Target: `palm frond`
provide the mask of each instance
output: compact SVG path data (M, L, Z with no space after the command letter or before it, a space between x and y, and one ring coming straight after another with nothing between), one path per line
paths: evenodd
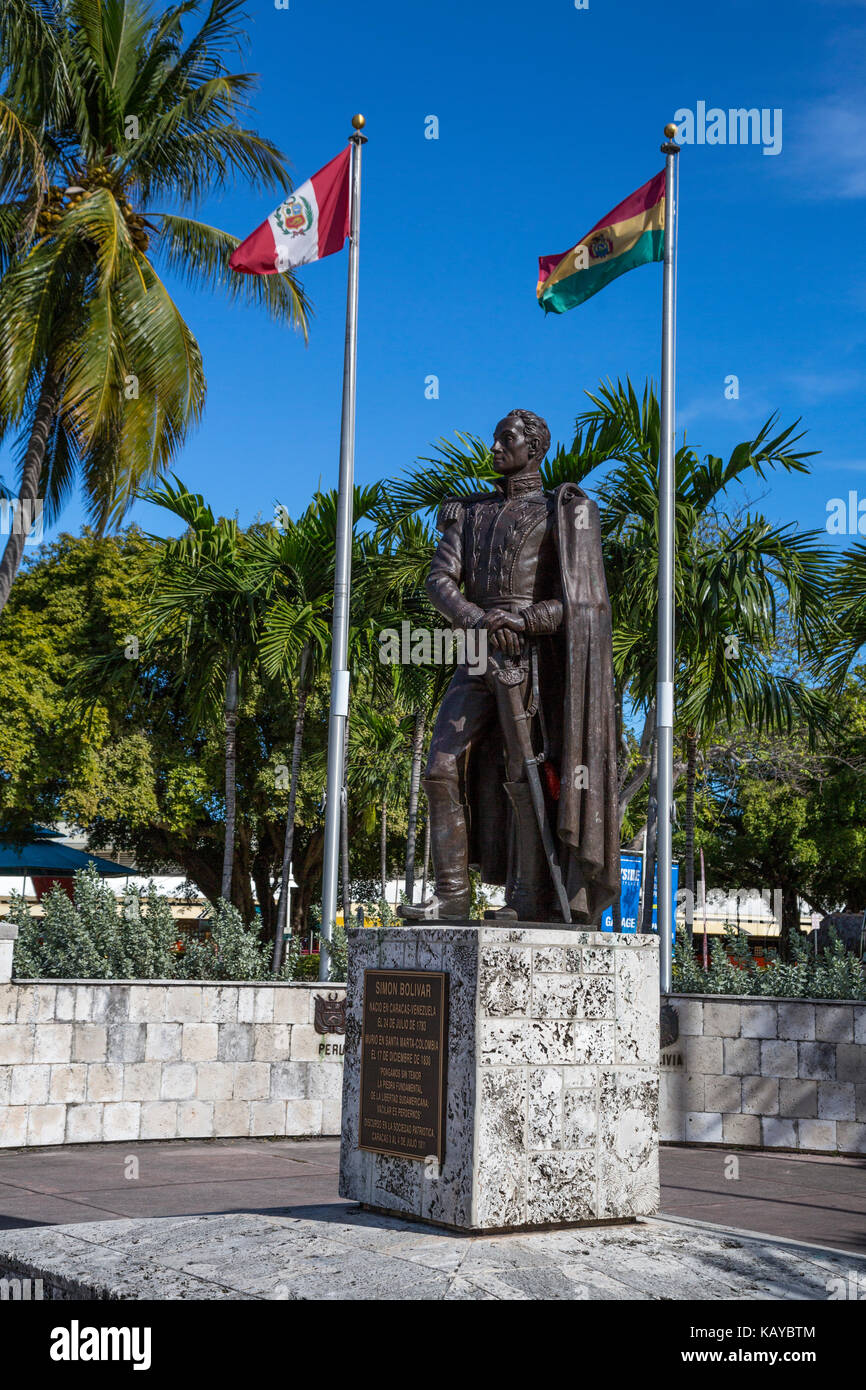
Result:
M432 457L421 457L416 466L402 477L389 482L383 494L376 519L384 526L391 527L410 516L432 512L450 495L465 496L477 490L477 483L497 478L489 448L479 437L457 432L455 440L440 438L433 447L436 452Z
M219 229L191 219L169 214L158 214L162 230L160 247L168 268L194 286L208 285L225 293L232 299L263 307L274 321L291 324L300 329L306 341L311 308L303 287L292 273L268 276L236 274L228 268L228 260L239 243L239 239Z

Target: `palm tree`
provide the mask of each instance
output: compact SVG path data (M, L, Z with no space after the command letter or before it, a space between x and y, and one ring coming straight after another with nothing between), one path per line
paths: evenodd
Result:
M295 682L297 691L296 717L274 962L276 971L287 922L288 886L294 838L294 819L307 702L329 648L336 547L337 493L318 491L304 514L293 524L285 514L285 534L274 531L251 541L252 573L265 602L260 647L263 668L268 676ZM375 543L372 532L364 529L379 503L381 490L378 484L367 488L355 487L352 513L356 524L353 546L353 567L360 580L354 585L349 637L349 664L356 672L369 662L375 615L364 613L365 577L375 557ZM342 884L345 922L349 915L348 796L344 794L342 810Z
M203 409L205 381L200 349L156 267L178 272L194 285L216 287L265 306L273 316L306 329L307 301L292 276L231 276L226 263L238 239L205 223L165 208L168 201L187 205L240 177L259 187L290 187L283 159L273 144L242 124L254 76L230 71L228 60L243 37L238 0L210 0L197 30L184 29L204 0L186 0L158 15L142 0L4 0L0 29L0 396L0 437L14 431L24 442L17 493L24 514L41 497L51 521L80 477L91 517L100 529L120 521L139 490L161 475ZM20 565L26 534L20 525L12 529L0 565L0 611Z
M831 670L835 683L840 686L852 662L866 641L866 541L857 541L846 551L839 566L833 591L833 610L837 621Z
M274 974L280 970L288 918L289 885L294 841L295 818L307 704L329 642L328 617L332 596L332 558L323 542L320 507L316 499L296 523L285 517L282 531L272 526L251 539L252 569L260 574L260 586L267 594L260 646L263 669L269 676L295 685L295 714L288 803L283 850L273 958Z
M144 499L159 506L185 522L188 529L180 538L156 539L161 548L149 604L149 622L145 634L145 649L170 633L176 637L179 651L178 681L185 686L193 718L214 719L221 708L225 745L225 821L221 897L231 901L236 815L236 735L239 706L245 684L256 670L262 625L263 592L260 575L251 563L248 540L234 519L216 518L200 494L192 494L176 479L144 494Z
M402 714L396 696L398 681L397 668L391 666L393 701L383 710L376 709L371 701L356 702L349 756L349 777L353 793L365 799L370 807L378 806L380 820L380 874L381 896L385 900L388 877L388 809L394 800L405 796L408 778L408 746L410 721Z
M442 622L426 595L425 582L436 540L432 529L416 516L392 517L392 498L386 492L379 507L377 531L378 555L369 573L367 607L380 609L382 628L398 628L406 619L416 627L430 628ZM426 733L451 678L451 668L440 666L407 665L396 668L396 697L411 713L411 772L409 788L404 891L408 902L413 901L421 775Z
M814 727L826 713L826 701L804 682L775 667L771 658L778 614L784 607L803 649L820 650L828 630L826 594L829 552L816 543L820 532L798 533L793 526L774 527L759 514L725 518L719 510L730 505L730 488L749 474L762 478L772 469L807 472L809 454L797 449L796 424L774 434L775 418L769 419L753 439L736 446L726 462L711 454L702 459L686 442L676 453L676 540L675 619L677 650L675 674L676 706L686 745L685 888L694 896L694 805L698 743L739 714L756 729L789 729L798 716ZM630 382L604 385L590 399L593 408L579 417L573 448L551 472L552 484L572 475L572 458L598 460L599 442L615 463L596 484L614 622L614 653L619 709L626 699L653 720L656 673L657 551L659 406L649 384L639 398ZM650 773L649 749L645 747L644 777ZM653 869L648 845L647 882Z

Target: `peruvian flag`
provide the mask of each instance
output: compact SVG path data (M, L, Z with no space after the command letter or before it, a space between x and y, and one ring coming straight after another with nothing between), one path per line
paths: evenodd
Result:
M350 151L348 147L294 192L249 236L236 248L229 261L230 268L238 272L260 275L277 274L340 251L350 232Z

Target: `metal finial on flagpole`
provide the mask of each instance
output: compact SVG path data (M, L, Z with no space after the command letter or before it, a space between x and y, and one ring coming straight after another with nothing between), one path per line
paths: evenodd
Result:
M357 151L359 146L367 142L368 137L361 133L366 125L366 118L360 113L356 113L352 118L351 122L354 133L348 137L350 142Z
M669 122L663 130L667 139L660 149L665 155L665 205L659 478L658 633L656 709L657 766L657 890L661 993L669 993L672 985L672 946L674 915L672 878L674 659L675 470L675 282L677 209L675 183L675 161L681 147L673 140L678 132L675 124Z
M361 174L362 147L368 138L360 133L366 119L359 113L352 117L350 203L350 234L337 517L327 774L326 812L323 861L322 911L319 963L319 980L328 980L330 963L330 945L336 914L342 800L344 785L344 738L349 709L348 643L353 525L354 462Z

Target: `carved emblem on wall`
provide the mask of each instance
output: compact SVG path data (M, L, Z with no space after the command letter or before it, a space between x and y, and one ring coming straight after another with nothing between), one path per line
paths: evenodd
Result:
M314 1029L321 1034L346 1034L346 998L331 992L326 996L316 996L314 1002Z
M662 1050L670 1047L678 1040L679 1034L678 1014L675 1007L665 1003L660 1010L660 1046Z

